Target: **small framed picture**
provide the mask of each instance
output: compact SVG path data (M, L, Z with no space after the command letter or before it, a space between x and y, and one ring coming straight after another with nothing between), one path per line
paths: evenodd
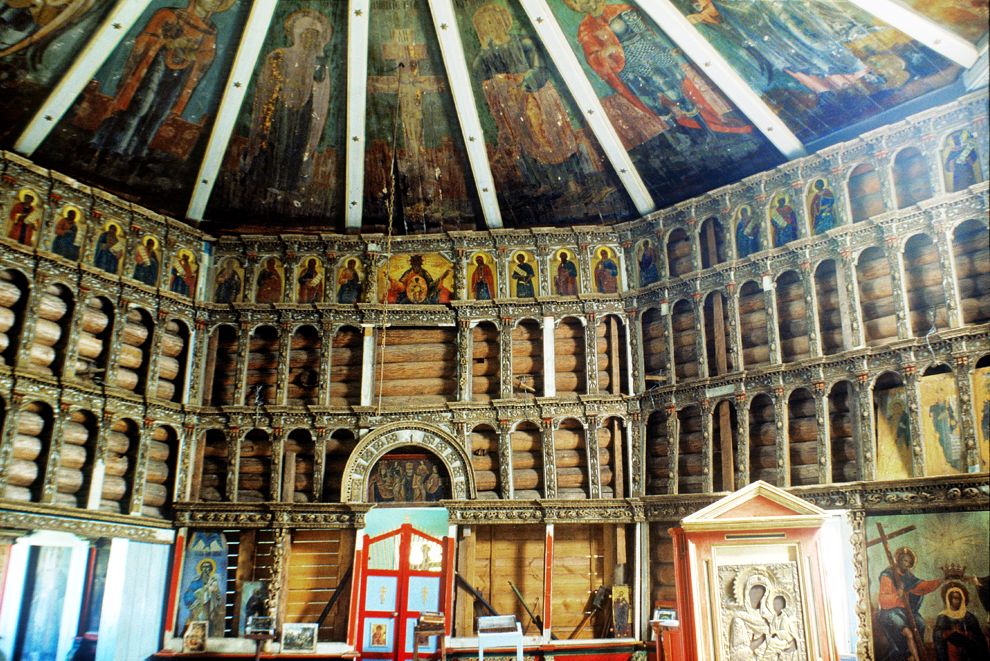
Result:
M245 631L246 635L272 634L274 630L274 619L267 616L248 616Z
M204 652L206 648L208 624L207 620L188 621L183 638L182 652Z
M285 623L282 627L282 637L281 652L286 653L315 653L317 647L318 625L315 623Z

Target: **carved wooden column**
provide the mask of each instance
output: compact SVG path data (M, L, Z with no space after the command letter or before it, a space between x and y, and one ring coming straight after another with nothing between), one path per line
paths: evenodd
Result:
M547 296L551 294L550 279L550 265L551 261L549 258L550 251L547 245L538 245L535 249L535 257L538 263L538 275L539 285L535 292L537 296Z
M197 427L194 423L186 422L182 427L182 436L179 440L179 447L174 450L178 453L177 466L174 483L173 501L188 501L198 497L200 474L202 470L201 461L197 461L200 445L206 442L198 437ZM197 487L194 494L192 487L197 482Z
M585 430L586 440L586 448L589 471L589 492L590 498L602 498L600 466L600 448L598 434L600 428L600 424L597 416L590 415L586 417L587 425ZM621 457L613 457L613 461L621 461Z
M18 369L31 369L30 353L33 346L40 307L49 279L46 274L35 269L33 282L27 287L26 300L23 313L24 317L21 326L21 336L14 364Z
M513 374L512 351L512 342L513 320L508 317L502 317L500 321L499 334L499 344L500 366L499 374L500 378L500 398L504 399L513 398Z
M815 400L816 412L819 474L818 484L830 484L832 480L831 431L826 382L817 379L814 383L813 395Z
M858 419L859 417L858 428L861 436L857 441L856 445L860 450L861 476L864 481L872 481L876 480L877 461L876 456L876 440L875 423L873 417L873 392L869 385L869 372L862 372L857 375L857 400L859 404Z
M869 581L866 564L867 552L867 538L865 526L865 510L848 510L847 515L847 520L851 529L850 544L853 549L854 585L863 587L857 591L857 597L854 607L857 618L857 658L866 661L873 661L871 614L873 610L869 597L870 592L866 587Z
M600 322L594 312L587 313L586 322L583 330L585 353L586 389L587 394L591 395L600 394L600 389L598 367L597 334L597 327ZM621 384L614 384L619 386L618 392L621 393Z
M225 431L227 443L227 454L226 497L228 502L237 502L238 498L238 482L240 458L241 434L240 426L229 426Z
M168 310L158 308L156 315L156 320L151 335L151 341L149 351L149 363L147 373L145 392L145 400L150 399L159 400L158 391L159 374L160 370L159 366L160 362L163 338L163 327L169 316ZM181 392L179 396L181 399Z
M129 508L131 514L140 515L142 511L148 459L148 446L151 439L151 433L156 421L152 418L145 416L139 432L139 444L132 478L131 493Z
M255 252L251 251L246 254L244 269L243 302L253 302L256 297L257 279L259 262L260 264L259 255Z
M298 291L298 268L302 261L302 256L294 249L286 251L283 265L285 276L285 283L282 300L276 302L296 302Z
M120 353L124 331L130 304L126 298L120 297L113 319L113 324L107 356L107 364L104 383L108 386L116 388Z
M279 324L278 355L275 400L272 404L276 406L287 406L288 392L290 379L291 345L293 325L289 322L283 321Z
M556 463L553 420L550 418L543 418L541 429L543 457L543 467L545 494L545 498L550 499L556 498L557 494Z
M668 493L673 494L678 493L679 461L678 463L679 451L679 430L680 426L678 417L678 413L675 404L671 403L666 406L667 419L666 417L668 448Z
M85 304L89 300L90 288L79 285L79 295L73 317L70 323L65 351L65 359L62 372L64 380L76 380L76 364L78 357L78 344L85 310L89 307Z
M631 308L626 311L627 325L627 335L629 339L628 365L632 381L633 393L642 393L646 391L644 372L645 357L643 347L642 328L637 308Z
M830 167L827 181L828 187L832 192L834 197L833 210L833 214L835 218L834 225L836 227L852 223L851 219L846 212L849 208L848 191L846 185L837 185L838 182L845 182L849 169L848 164L840 163Z
M465 260L467 256L467 252L461 248L455 249L455 258L453 262L454 290L459 300L469 300L468 289Z
M750 443L749 406L751 402L749 396L744 392L736 392L735 401L737 417L737 445L735 457L735 487L738 489L750 483Z
M644 458L646 450L644 440L646 436L645 431L646 420L640 412L634 411L629 416L627 445L631 460L631 473L629 477L630 487L629 497L636 498L645 495L645 463ZM622 457L616 457L616 461L621 461Z
M972 381L969 356L962 354L953 355L954 368L953 372L959 403L958 410L959 428L960 438L965 439L966 459L966 464L969 472L980 472L986 469L982 466L976 439L976 430L974 426Z
M774 387L773 403L775 415L775 426L777 433L777 441L775 445L777 478L775 486L786 487L790 486L789 454L788 409L783 386L779 385Z
M472 376L472 369L473 363L472 359L473 345L472 337L473 329L470 319L459 319L457 325L457 400L464 402L471 402L473 389Z
M839 308L843 313L843 319L847 318L851 335L850 341L847 345L847 349L860 348L865 346L865 331L862 320L862 312L855 264L852 259L852 247L843 245L840 249L840 266L837 270L837 286L839 301ZM846 325L844 321L843 326L844 336Z
M761 285L763 289L766 312L766 321L767 327L769 356L771 364L778 365L782 363L782 356L778 323L778 315L776 293L773 276L767 263L767 269L762 275Z
M620 244L623 251L623 262L626 286L625 289L630 290L640 285L635 252L635 245L630 239L625 239Z
M105 480L105 468L109 441L108 440L115 414L111 410L104 409L98 420L97 435L94 456L94 472L90 483L85 508L93 510L99 510L101 505L103 487Z
M236 366L237 372L237 377L235 383L234 396L232 400L234 405L249 405L248 397L247 384L248 359L250 351L251 335L251 324L247 321L241 321L239 331L238 345Z
M907 401L911 434L912 468L912 477L920 477L925 475L925 466L924 447L920 422L921 401L920 396L920 376L917 370L917 366L913 364L908 364L903 366L905 381L904 389Z
M712 431L712 420L713 402L706 397L700 401L699 405L701 416L702 444L702 489L704 493L710 493L714 491L712 457L713 459L712 440L713 436ZM721 490L721 484L718 489Z
M675 348L674 342L671 309L667 296L667 292L665 289L661 304L660 311L664 326L664 341L666 344L666 363L663 367L664 373L667 377L666 384L674 384L676 381L676 373L674 356Z
M938 262L942 278L942 284L946 299L947 315L947 323L950 328L963 326L963 317L961 309L961 295L959 289L955 256L952 245L952 228L950 223L946 221L941 221L934 224L932 235L938 258Z
M741 349L742 345L739 318L738 294L734 278L730 273L729 280L725 283L726 299L726 315L729 327L728 342L728 350L731 364L736 372L743 371L743 362Z
M39 502L49 504L55 502L61 455L63 443L63 431L64 423L67 419L71 406L64 402L60 402L58 406L53 408L57 413L53 419L47 458L45 466L45 473L43 477L41 497Z
M700 291L698 282L695 282L696 289L691 295L693 312L697 329L694 335L695 349L698 365L698 378L704 378L709 374L708 370L705 331L703 303L703 292Z
M884 148L879 148L872 154L872 161L881 184L881 192L883 197L885 210L897 210L897 206L896 193L892 178L890 156L890 151Z
M576 255L578 262L578 267L580 275L579 292L597 292L592 272L589 251L593 249L588 243L580 243Z
M510 428L511 424L509 420L501 418L498 422L499 440L498 445L500 480L501 491L500 495L503 500L514 499L514 493L512 463L511 435Z
M337 328L333 323L328 320L324 320L321 325L321 332L322 336L319 372L320 376L319 378L320 388L318 398L319 405L322 407L330 407L332 372L333 342Z
M495 266L496 284L495 282L497 293L496 298L501 299L512 298L511 277L512 268L511 257L507 249L503 246L499 246L496 251Z
M904 288L903 265L903 259L899 244L900 240L893 227L884 229L885 254L891 275L892 289L892 300L894 304L898 339L905 339L911 336L911 330L908 322L906 293Z
M281 501L285 458L284 428L280 420L273 426L272 433L270 437L272 457L270 481L270 494L268 494L269 500L274 502Z
M791 182L789 195L792 209L796 212L797 234L797 239L807 238L812 235L812 230L807 207L804 191L807 181L806 177L801 176Z
M273 619L278 629L284 620L287 591L287 563L291 540L290 531L280 527L274 529L274 542L272 548L272 561L270 577L268 588L268 596L265 603L268 610L268 616Z
M800 263L800 275L804 293L805 313L805 320L810 346L810 357L821 357L823 353L821 340L817 298L813 279L812 264L806 256Z
M210 335L207 331L208 325L208 314L198 310L193 332L189 339L188 358L192 363L190 371L190 381L188 385L188 397L184 403L202 405L206 391L204 358L209 355L209 349ZM213 406L218 405L214 401Z
M323 301L316 301L319 302L337 303L337 286L336 275L338 260L338 255L333 250L327 250L324 255L324 292Z
M324 483L325 467L326 449L328 441L328 427L321 425L314 427L314 457L313 480L313 490L314 502L322 502L324 494L323 483Z

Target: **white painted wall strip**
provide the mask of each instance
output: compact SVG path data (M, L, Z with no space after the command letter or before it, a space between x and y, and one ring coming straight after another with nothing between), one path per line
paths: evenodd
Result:
M15 143L14 151L30 157L65 114L69 108L148 6L151 0L121 0L108 15L66 73L59 81Z
M348 17L346 97L347 101L346 113L345 228L359 230L362 224L365 164L365 132L367 85L370 0L349 0Z
M661 26L665 33L712 82L788 160L804 156L806 152L802 143L779 117L769 108L752 88L696 29L669 0L637 0L638 4L657 26Z
M888 24L947 58L966 68L971 67L977 61L979 54L977 47L967 40L903 4L894 0L850 0L850 2L878 19L882 22Z
M587 122L639 213L645 215L655 210L656 205L613 126L609 121L598 97L595 93L572 49L555 18L544 0L519 0L533 26L575 101L579 106Z
M503 224L481 124L453 7L450 0L429 0L430 8L458 118L487 228L502 228Z
M277 4L278 0L255 0L244 27L241 40L223 94L217 115L196 180L186 215L189 219L202 220L242 104Z

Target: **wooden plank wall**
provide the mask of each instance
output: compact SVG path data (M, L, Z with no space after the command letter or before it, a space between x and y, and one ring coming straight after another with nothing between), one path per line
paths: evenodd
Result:
M293 532L287 566L288 586L285 602L285 622L316 622L327 603L339 586L341 578L353 562L355 532L351 530L297 530ZM340 597L336 605L319 632L319 639L323 641L345 641L348 615L349 587Z
M474 562L466 562L461 565L470 572L462 576L477 588L499 614L515 614L523 625L526 635L540 635L529 623L529 618L514 596L508 581L516 585L526 599L529 606L536 614L540 614L543 609L545 528L541 526L509 525L479 526L473 529L475 539L474 548ZM470 599L463 590L458 590L459 599Z

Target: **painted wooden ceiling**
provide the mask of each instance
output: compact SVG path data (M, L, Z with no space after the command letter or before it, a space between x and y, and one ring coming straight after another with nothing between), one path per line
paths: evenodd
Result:
M220 231L382 231L391 225L396 234L443 230L606 223L631 219L784 162L898 116L927 107L986 82L987 0L632 0L627 4L605 0L5 0L0 3L0 145L156 210Z

